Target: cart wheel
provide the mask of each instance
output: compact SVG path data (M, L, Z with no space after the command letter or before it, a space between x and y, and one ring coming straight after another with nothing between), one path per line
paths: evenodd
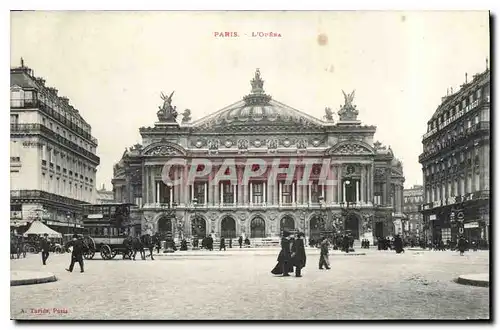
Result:
M36 248L30 245L26 247L26 251L29 253L37 253Z
M111 248L107 245L102 245L100 251L101 257L106 260L111 259Z

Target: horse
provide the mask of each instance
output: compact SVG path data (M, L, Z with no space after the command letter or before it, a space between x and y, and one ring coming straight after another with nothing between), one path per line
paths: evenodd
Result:
M134 254L134 245L133 238L129 236L130 237L125 238L123 242L123 246L125 247L125 251L123 253L123 259L129 258L127 259L132 259L132 255Z
M137 237L132 238L132 243L133 253L132 257L134 261L135 259L136 254L139 250L141 257L141 259L144 260L146 259L144 248L143 243L142 245L141 237L137 236Z
M153 253L154 249L157 244L156 239L157 241L158 237L152 236L149 234L145 234L140 237L140 240L142 245L142 249L141 253L144 253L144 258L142 259L146 259L149 255L153 261L154 260ZM144 249L147 248L150 252L150 254L146 256Z

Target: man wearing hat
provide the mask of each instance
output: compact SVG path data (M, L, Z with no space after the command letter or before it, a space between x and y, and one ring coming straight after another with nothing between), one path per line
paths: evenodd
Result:
M48 234L46 233L45 233L43 238L41 238L41 242L42 258L43 265L46 265L46 262L49 256L50 248L50 242L48 238Z
M306 263L306 256L305 251L304 236L305 236L303 232L298 232L297 237L294 241L292 247L292 252L291 256L292 258L293 264L295 267L295 273L296 277L302 277L301 273L301 269L305 267Z
M83 252L84 246L83 241L79 238L77 234L74 234L73 237L72 241L70 241L67 245L68 247L71 246L73 247L72 251L71 262L69 269L65 269L68 271L72 273L75 262L79 261L78 262L80 266L81 272L82 274L84 271Z

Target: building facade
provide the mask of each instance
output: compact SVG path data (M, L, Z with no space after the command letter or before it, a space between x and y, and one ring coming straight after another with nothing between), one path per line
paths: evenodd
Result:
M395 158L392 150L372 140L377 127L362 125L357 118L358 110L353 103L354 93L345 96L345 103L339 111L339 121L334 124L331 109L325 109L325 120L320 120L275 100L264 92L264 83L258 70L251 82L251 93L241 100L199 120L191 121L189 110L184 111L181 123L176 122L177 112L171 104L172 96L163 96L164 104L157 113L159 121L152 127L140 127L142 143L125 150L121 159L114 167L113 189L116 202L129 202L138 205L143 232L173 232L175 237L212 234L216 236L235 237L241 235L252 238L277 237L283 229L302 230L310 237L318 237L321 231L330 228L350 230L355 238L394 235L394 222L402 217L404 176L401 162ZM165 170L164 164L175 158L185 162ZM181 184L170 185L164 178L164 171L168 171L168 177L181 180ZM213 178L220 178L220 173L234 175L234 180L221 179L218 183ZM292 180L287 183L284 172L293 167ZM249 162L255 162L251 166L252 177L244 181ZM333 184L325 184L321 177L327 174ZM270 164L282 171L274 176ZM193 173L197 174L193 183L186 179ZM225 167L229 159L233 166Z
M97 141L91 134L91 127L65 97L58 96L58 90L45 85L45 80L34 76L33 70L25 66L21 59L21 67L11 68L10 101L10 176L11 198L11 227L24 227L31 221L38 218L57 231L67 233L81 227L81 204L95 202L96 193L95 184L96 169L101 159L96 155Z
M458 91L445 97L429 121L427 132L423 137L423 152L419 157L419 161L422 165L424 188L424 203L421 210L428 230L428 238L433 240L456 241L458 235L462 234L471 241L481 239L489 241L490 179L490 69L474 76L472 81L464 83Z
M402 228L404 237L414 239L419 239L423 238L423 217L420 211L420 207L424 202L424 189L422 185L414 185L414 186L403 191L404 201L404 215L403 228Z
M104 184L103 184L101 189L97 189L97 193L96 202L97 204L101 204L114 203L114 195L113 191L107 190L106 189Z

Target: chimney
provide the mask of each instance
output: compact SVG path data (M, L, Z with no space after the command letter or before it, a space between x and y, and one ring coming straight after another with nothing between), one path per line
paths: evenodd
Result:
M61 96L60 99L62 102L62 103L66 105L69 104L69 99L67 97Z

